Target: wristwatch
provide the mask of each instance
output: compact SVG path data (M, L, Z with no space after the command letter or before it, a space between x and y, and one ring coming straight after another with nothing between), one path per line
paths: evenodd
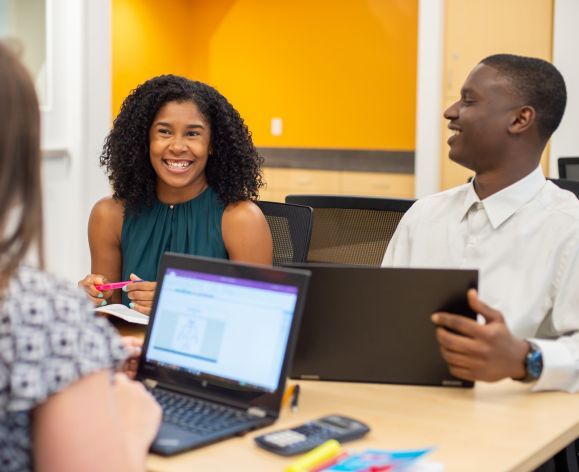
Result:
M537 380L540 376L542 372L543 368L543 360L542 353L538 345L532 342L528 341L530 349L526 356L525 361L526 376L521 380L524 382L529 382Z

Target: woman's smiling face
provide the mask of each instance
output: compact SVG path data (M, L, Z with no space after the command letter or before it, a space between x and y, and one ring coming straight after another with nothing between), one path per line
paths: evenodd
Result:
M196 104L191 101L171 101L162 106L157 113L149 130L150 156L150 161L157 175L157 196L161 201L175 203L188 200L200 193L207 185L205 170L210 151L211 131L209 122L201 113Z

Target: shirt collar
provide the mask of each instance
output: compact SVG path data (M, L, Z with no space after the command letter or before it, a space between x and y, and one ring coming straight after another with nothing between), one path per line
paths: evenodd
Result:
M496 193L488 197L482 201L489 220L494 229L498 227L518 210L533 198L538 193L545 183L546 180L543 174L541 167L539 166L532 172L520 180ZM474 180L468 185L461 211L461 219L465 217L467 213L473 204L481 201L475 191Z

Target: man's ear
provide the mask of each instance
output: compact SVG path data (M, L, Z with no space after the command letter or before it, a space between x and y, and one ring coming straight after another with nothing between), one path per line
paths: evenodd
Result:
M532 106L526 105L515 109L509 128L509 132L513 134L519 134L524 132L534 125L536 114L535 110Z

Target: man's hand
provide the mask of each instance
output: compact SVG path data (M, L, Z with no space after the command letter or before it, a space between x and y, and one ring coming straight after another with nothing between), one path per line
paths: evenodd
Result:
M446 313L436 313L432 315L432 321L437 326L436 333L442 355L448 364L451 373L455 376L463 379L475 381L497 381L508 377L515 378L523 378L526 374L524 361L530 347L527 342L512 335L507 326L501 313L483 303L479 298L476 289L470 289L467 294L470 307L485 318L487 324L481 325L474 320L458 315Z

